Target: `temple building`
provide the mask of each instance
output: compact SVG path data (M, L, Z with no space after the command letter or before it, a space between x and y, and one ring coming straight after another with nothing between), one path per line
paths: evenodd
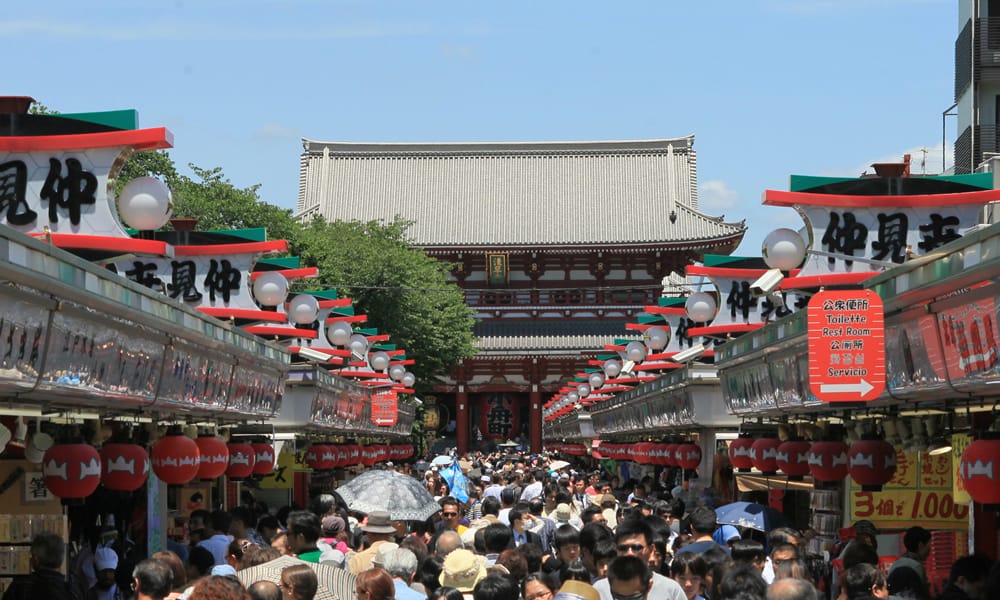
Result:
M694 136L669 139L591 142L440 143L355 143L303 140L297 215L306 219L318 214L328 220L391 220L395 215L414 222L408 232L412 243L434 257L455 264L452 275L475 314L478 354L455 367L435 388L443 422L454 419L456 443L461 453L481 443L524 436L533 451L540 451L542 402L614 339L628 336L625 324L663 294L663 279L710 254L729 254L740 244L747 226L699 212Z

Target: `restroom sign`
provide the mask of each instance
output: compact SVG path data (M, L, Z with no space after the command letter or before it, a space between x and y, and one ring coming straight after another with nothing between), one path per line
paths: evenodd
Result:
M884 306L880 297L872 290L851 290L847 291L822 291L813 296L808 305L809 382L812 393L825 402L856 402L873 400L880 396L885 386Z

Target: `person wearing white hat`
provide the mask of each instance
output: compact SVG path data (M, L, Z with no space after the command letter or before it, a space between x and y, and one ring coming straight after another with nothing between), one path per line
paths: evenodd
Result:
M120 600L129 596L117 587L115 576L119 561L117 553L110 546L99 546L94 553L94 565L97 582L87 592L84 600Z

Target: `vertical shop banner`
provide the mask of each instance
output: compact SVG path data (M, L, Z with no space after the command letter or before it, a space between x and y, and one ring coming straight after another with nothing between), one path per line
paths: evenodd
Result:
M951 439L952 449L951 456L952 462L953 498L956 503L968 506L971 501L971 498L965 488L964 483L958 472L960 467L962 454L972 441L972 436L969 434L952 434Z
M917 522L930 529L965 531L968 526L968 504L956 500L953 494L954 467L951 454L932 456L926 453L896 451L897 468L893 479L879 492L862 491L860 486L852 481L850 491L850 517L852 522L862 519L871 520L878 528L905 529Z
M168 527L174 525L167 523L168 516L167 503L167 486L150 470L146 483L147 497L147 555L151 555L156 552L166 550L166 532Z

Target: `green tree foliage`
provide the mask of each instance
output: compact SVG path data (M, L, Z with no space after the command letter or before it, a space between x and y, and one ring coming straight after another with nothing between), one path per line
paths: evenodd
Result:
M355 305L369 316L370 322L392 336L390 341L405 349L408 357L417 360L412 370L418 379L418 387L429 390L435 376L444 374L462 359L474 355L473 317L460 289L448 280L449 266L410 246L405 234L410 223L399 219L388 222L326 222L317 218L305 227L299 253L306 263L318 267L322 284L354 299Z
M203 169L189 164L195 178L180 174L166 151L134 153L123 167L118 179L118 189L132 178L149 175L161 177L172 190L175 217L197 217L200 230L220 230L265 227L270 239L289 240L291 254L300 256L304 264L319 267L320 279L301 282L299 288L335 288L342 295L353 298L359 311L368 314L369 325L391 335L391 342L406 350L408 358L417 360L411 369L418 378L418 388L429 391L436 375L445 375L451 366L474 354L472 313L465 303L461 290L447 279L450 265L436 260L409 245L405 234L410 223L398 219L388 223L328 222L318 219L304 226L294 219L291 212L259 200L259 185L242 188L235 187L223 174L221 168Z

